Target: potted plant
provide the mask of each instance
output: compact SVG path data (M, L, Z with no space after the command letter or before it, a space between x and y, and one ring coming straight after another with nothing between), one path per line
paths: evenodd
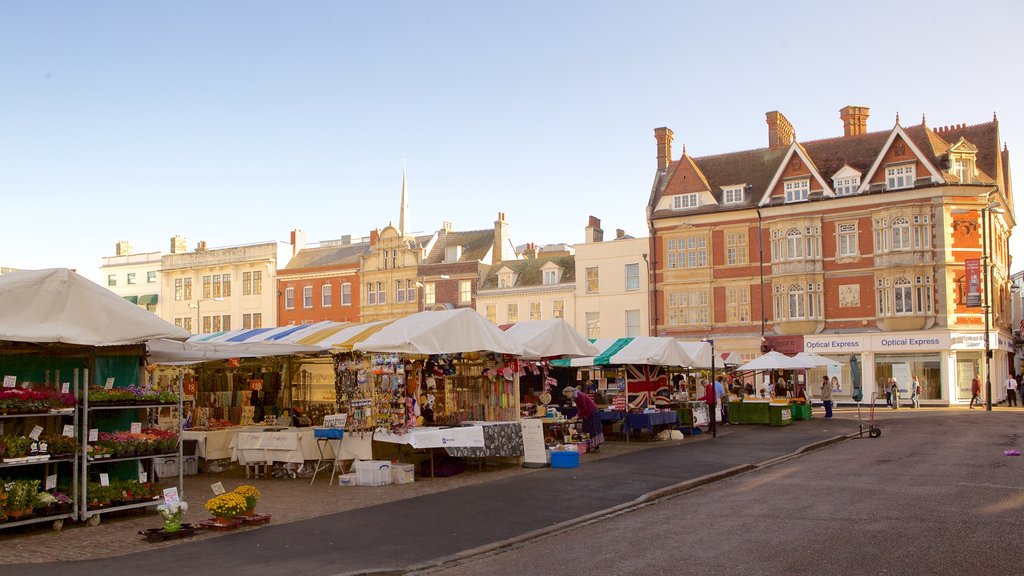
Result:
M182 501L175 504L168 505L162 504L156 507L163 520L164 528L164 532L176 532L180 530L184 514L188 509L187 502Z
M37 515L42 516L49 516L57 513L57 500L53 495L48 492L42 491L44 492L36 492L32 497L31 506Z
M235 493L243 497L246 502L246 509L242 514L246 516L255 516L255 511L254 510L261 496L260 492L253 485L241 485L233 491Z
M234 517L244 513L247 507L246 499L242 495L232 492L219 495L207 501L205 507L214 517L216 523L223 525L227 525L231 523Z
M7 506L8 496L6 488L6 484L0 482L0 523L6 522L8 518L7 517Z
M33 441L28 436L9 436L4 438L7 450L7 456L4 458L5 462L12 461L20 461L26 457Z
M73 502L67 494L61 491L56 491L53 495L56 501L56 513L65 513L71 511L73 504Z
M16 480L8 485L8 515L11 520L22 520L32 515L32 498L39 483L39 480Z

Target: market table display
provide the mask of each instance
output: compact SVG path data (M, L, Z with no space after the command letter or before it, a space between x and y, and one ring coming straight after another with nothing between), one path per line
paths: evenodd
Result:
M769 424L773 426L782 426L792 424L792 412L788 402L784 404L776 403L771 403L769 407Z
M466 447L446 446L445 450L449 456L482 458L491 457L513 457L522 456L524 452L522 433L522 428L519 422L495 422L474 421L470 422L463 422L463 426L481 427L483 433L484 447Z
M770 411L769 413L770 400L766 399L744 399L740 404L740 418L739 423L744 424L770 424Z
M196 456L206 460L212 460L227 459L231 457L231 444L238 432L252 429L240 427L231 427L222 429L201 431L195 430L184 430L181 436L182 440L197 440Z
M627 414L623 426L623 432L628 435L632 431L638 431L646 429L653 437L657 427L662 426L674 427L678 426L679 420L679 416L677 412L673 411L657 411L659 412Z
M402 433L380 430L374 431L373 440L383 442L407 445L417 449L425 449L429 452L431 473L431 478L435 476L434 463L434 449L454 447L477 448L483 449L485 445L483 428L479 426L449 427L423 427L412 428Z
M251 463L303 463L308 460L317 460L320 456L314 436L314 428L289 428L284 430L268 431L239 431L230 443L231 460L243 465Z

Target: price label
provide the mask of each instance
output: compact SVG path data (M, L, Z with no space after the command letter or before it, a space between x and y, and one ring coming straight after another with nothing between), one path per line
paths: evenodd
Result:
M70 424L63 425L63 430L62 435L68 437L74 438L75 434L74 426Z
M98 441L98 429L90 429L88 435L88 441L90 442L94 442Z
M104 388L108 390L112 389L114 384L115 378L113 377L108 377L105 382L105 384Z
M177 487L171 487L163 490L164 503L166 506L170 506L179 504L180 500L177 489Z
M139 472L139 482L142 483L147 483L148 481L148 473L146 472Z
M218 482L211 485L212 492L216 495L220 495L225 493L225 488L221 482Z
M70 393L70 383L68 382L63 382L61 386L61 392L62 394L66 394Z
M38 426L34 426L29 435L30 438L35 441L38 441L40 435L43 431L43 427L36 425Z
M99 475L100 481L100 485L103 486L109 486L109 475L106 473L102 473Z
M44 490L50 490L56 488L57 484L57 475L53 474L46 477L45 486Z
M141 422L134 422L130 424L130 433L135 434L140 434L142 429L142 425Z
M13 375L5 375L3 381L3 387L7 388L11 388L16 387L17 378Z

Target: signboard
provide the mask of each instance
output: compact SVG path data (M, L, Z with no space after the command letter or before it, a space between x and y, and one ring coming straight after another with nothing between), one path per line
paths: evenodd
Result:
M180 498L178 494L177 487L171 487L163 490L163 494L164 500L165 505L169 507L179 504Z
M249 381L249 389L258 391L263 389L263 379L253 379Z
M547 459L543 431L543 425L540 419L536 418L527 418L520 421L522 429L522 436L524 447L524 465L547 465Z
M3 388L12 388L16 387L17 377L13 375L5 375L3 379Z
M333 414L324 416L323 423L323 427L334 428L344 428L346 424L348 413L343 413L341 414Z
M221 482L217 482L211 485L212 492L216 495L220 495L225 493L225 488Z
M617 396L613 398L613 409L619 411L626 411L626 400L625 396Z
M115 381L115 377L108 377L105 382L104 388L108 390L112 389L114 385Z
M982 306L981 301L981 272L980 259L967 259L965 262L965 274L967 286L967 290L965 306L972 308L979 308Z
M804 336L804 350L818 354L828 354L839 353L860 352L865 350L864 342L864 338L860 336L851 336L836 335L832 336Z
M197 379L193 378L187 378L183 380L183 394L187 396L196 396L198 389L198 383Z
M827 375L829 379L831 389L833 394L837 394L842 392L842 366L831 366L827 366Z

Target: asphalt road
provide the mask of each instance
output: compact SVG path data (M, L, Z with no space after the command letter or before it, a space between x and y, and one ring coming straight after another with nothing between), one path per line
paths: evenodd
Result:
M635 500L646 493L742 465L766 461L855 429L853 421L820 419L779 428L760 426L728 426L717 439L694 440L593 461L574 469L552 469L370 507L322 516L314 519L266 527L145 552L85 561L0 566L0 575L35 576L141 574L148 576L173 575L195 571L220 576L254 576L290 574L347 574L403 570L541 530ZM660 527L660 540L670 543L686 537L699 523L675 520ZM616 545L622 555L642 551L637 558L647 558L651 543L633 550Z
M1024 575L1024 456L1005 456L1004 450L1024 451L1024 411L943 411L903 410L880 413L882 436L876 439L853 439L692 490L643 507L430 572L447 576L466 575L662 574L715 576L771 574L846 575Z

